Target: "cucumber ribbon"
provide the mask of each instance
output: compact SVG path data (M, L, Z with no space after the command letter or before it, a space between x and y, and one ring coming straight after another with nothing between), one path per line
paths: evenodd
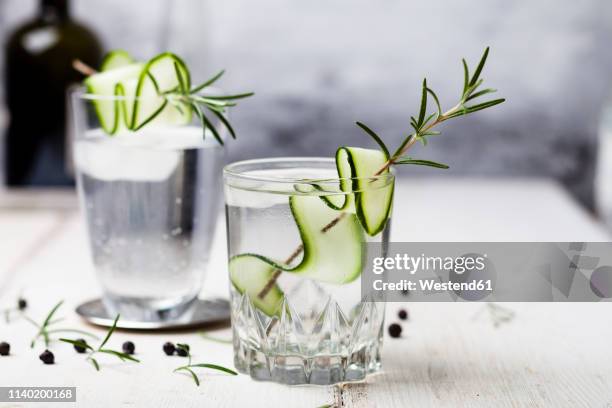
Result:
M107 97L92 100L101 126L107 134L113 135L124 129L135 131L152 122L169 125L190 123L192 119L192 110L190 105L178 100L172 104L162 95L177 89L188 91L191 86L190 73L184 61L173 53L163 53L143 64L135 61L124 50L117 50L108 54L102 63L101 72L87 77L84 82L88 93Z

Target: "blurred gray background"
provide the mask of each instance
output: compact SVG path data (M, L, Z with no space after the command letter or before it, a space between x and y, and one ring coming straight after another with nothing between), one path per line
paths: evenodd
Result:
M73 16L94 28L107 49L121 47L144 59L167 49L184 56L193 68L194 79L203 80L223 67L228 71L220 86L229 91L256 91L256 97L243 103L232 115L240 139L230 144L230 159L286 155L332 155L336 147L344 144L365 146L371 143L354 125L355 120L365 121L393 146L410 131L409 118L417 110L421 78L426 75L446 106L456 103L462 84L461 56L475 64L486 45L493 47L484 76L488 84L509 100L505 105L456 121L426 147L416 147L414 156L450 163L451 171L403 167L402 174L553 177L561 182L588 207L592 205L594 172L598 140L598 119L603 101L608 97L612 75L612 5L610 0L584 0L577 2L546 0L444 0L414 1L386 0L312 0L308 1L252 0L207 1L203 0L72 0ZM34 13L36 0L0 0L0 40L3 44L12 28Z

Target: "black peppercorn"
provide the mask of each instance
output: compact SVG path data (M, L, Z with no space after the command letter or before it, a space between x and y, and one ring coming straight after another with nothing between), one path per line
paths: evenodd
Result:
M166 342L163 346L163 350L165 354L169 356L173 355L176 349L175 345L174 344L170 342Z
M402 328L399 324L395 323L389 325L388 330L389 335L393 338L398 338L401 336Z
M40 354L39 358L43 361L44 364L54 364L54 357L53 353L48 350L45 350L44 352Z
M130 355L134 354L135 350L135 346L133 342L129 341L123 342L122 349L124 353Z
M10 351L10 344L6 342L1 342L0 345L0 355L5 356L9 355Z
M406 310L402 309L398 311L398 317L402 320L407 320L408 318L408 312Z
M21 311L25 310L27 307L27 301L25 299L21 298L19 298L17 303L18 305L18 309Z
M80 345L74 344L73 346L76 352L79 353L85 353L86 351L86 347ZM77 339L78 342L85 344L87 344L85 340L83 339Z

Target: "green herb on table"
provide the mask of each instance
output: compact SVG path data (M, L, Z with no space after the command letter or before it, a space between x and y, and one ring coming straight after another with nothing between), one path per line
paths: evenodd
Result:
M189 346L185 344L177 343L177 350L181 350L185 353L188 358L188 364L177 368L173 372L185 371L190 374L196 385L198 386L200 385L200 381L196 373L193 369L198 368L206 368L219 371L224 372L231 375L238 375L238 373L230 369L216 364L204 363L198 363L192 364L192 358Z
M77 340L62 338L59 340L71 344L76 347L87 350L87 355L86 360L91 362L95 369L99 372L100 368L99 362L93 357L98 353L110 354L118 358L122 361L130 361L139 363L139 360L126 353L104 347L111 337L116 328L120 315L118 314L115 319L112 326L107 333L104 339L96 349L95 349L85 342L79 339Z
M210 341L225 344L232 344L232 340L218 337L210 335L205 331L201 331L200 330L199 335L203 338Z
M78 329L61 327L59 328L53 326L63 320L62 318L54 318L56 313L62 305L64 301L60 301L49 311L42 323L38 323L26 315L22 315L24 319L36 327L38 330L31 342L30 347L34 348L38 339L42 338L46 347L49 347L49 344L52 339L52 334L65 333L77 333L88 336L92 338L98 338L94 334Z

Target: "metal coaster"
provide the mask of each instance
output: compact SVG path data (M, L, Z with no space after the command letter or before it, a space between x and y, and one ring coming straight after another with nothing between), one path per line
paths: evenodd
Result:
M204 326L222 324L229 322L230 316L230 311L229 302L224 299L217 298L213 299L198 299L193 306L193 310L184 318L178 320L160 321L133 321L122 318L117 322L117 327L121 329L138 330L174 330L198 328ZM95 299L79 305L75 311L85 320L89 323L99 326L108 327L112 326L114 320L114 316L110 316L101 299Z

